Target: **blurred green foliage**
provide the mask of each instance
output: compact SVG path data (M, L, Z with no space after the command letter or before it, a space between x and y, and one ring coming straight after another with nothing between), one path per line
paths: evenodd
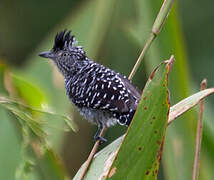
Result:
M147 38L154 20L160 8L162 2L153 0L117 1L92 0L72 1L65 0L59 1L10 1L2 0L0 8L0 94L13 98L24 104L37 108L52 107L55 112L59 114L71 113L79 127L79 133L64 134L64 122L54 117L47 118L48 125L43 128L48 134L48 145L40 159L34 148L30 148L27 152L23 152L23 139L22 128L13 114L0 107L0 179L14 179L16 173L17 178L23 179L19 172L27 168L29 179L46 179L50 178L61 179L74 176L80 165L84 162L93 143L92 139L95 128L82 119L65 96L63 82L59 73L47 62L38 57L38 52L51 49L54 36L57 32L65 28L71 29L79 42L85 49L88 55L96 61L127 75L131 70ZM212 22L214 14L210 3L195 1L178 1L176 6L170 14L162 31L153 44L134 79L134 83L142 89L144 83L154 67L171 54L175 54L176 61L169 82L171 98L171 104L175 103L199 89L199 82L206 76L210 85L214 85L213 71L214 63L212 49L213 36L212 34L214 27ZM190 179L192 171L193 155L194 150L196 113L191 111L168 128L163 161L163 179ZM213 102L209 101L205 115L204 142L202 148L201 179L212 179L213 175L214 129L212 106ZM121 134L127 129L118 125L108 130L106 137L110 141ZM23 158L23 153L27 154L29 161ZM49 175L54 171L56 175ZM62 159L58 160L60 155Z

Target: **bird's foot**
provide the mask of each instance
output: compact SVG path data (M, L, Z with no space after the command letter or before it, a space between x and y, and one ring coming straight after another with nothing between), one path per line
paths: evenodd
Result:
M106 140L108 139L103 138L105 137L99 136L94 136L94 138L95 142L99 140L100 142L100 144L102 144L108 141Z

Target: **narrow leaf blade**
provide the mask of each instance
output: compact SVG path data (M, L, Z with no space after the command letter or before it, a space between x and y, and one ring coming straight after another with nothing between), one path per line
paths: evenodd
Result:
M193 95L186 98L181 101L175 105L170 108L169 118L168 123L169 124L182 114L190 109L196 105L204 98L209 95L214 93L214 88L209 88L194 94Z

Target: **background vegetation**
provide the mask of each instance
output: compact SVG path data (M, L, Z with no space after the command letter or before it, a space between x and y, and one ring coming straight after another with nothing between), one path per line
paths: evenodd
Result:
M65 133L64 122L58 117L31 111L29 112L32 117L40 121L39 128L43 129L48 135L45 142L46 146L41 148L40 144L42 133L28 127L35 127L23 122L2 106L0 106L0 179L10 179L28 177L32 179L63 179L67 177L73 177L80 166L85 160L93 144L93 134L97 128L82 119L66 97L62 77L49 62L38 57L38 52L52 48L54 35L65 28L72 29L80 45L84 47L88 55L96 61L124 74L128 75L138 56L149 34L154 20L160 8L162 2L153 0L137 0L133 1L123 0L114 1L94 0L69 1L65 0L59 1L24 1L1 1L0 12L0 93L5 96L9 96L35 108L49 109L60 114L70 114L80 129L77 133L71 132ZM214 82L213 73L214 61L212 61L213 56L213 22L212 2L189 1L179 0L172 10L162 31L153 44L139 70L134 78L134 83L142 89L148 75L162 60L169 58L170 54L175 54L176 61L170 77L169 86L172 105L194 92L198 91L200 82L205 76L208 80L208 85L213 86ZM180 118L167 129L160 179L191 179L194 152L196 123L197 111L191 111ZM213 139L214 135L213 110L213 97L210 97L206 105L204 134L202 148L202 154L200 179L212 179L214 166L213 161L214 146ZM108 130L106 137L109 143L127 129L118 125ZM26 153L25 151L27 142L31 142ZM22 137L30 137L30 140Z

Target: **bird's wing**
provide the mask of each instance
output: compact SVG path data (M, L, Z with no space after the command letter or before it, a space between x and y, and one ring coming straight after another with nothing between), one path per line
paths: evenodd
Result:
M83 70L86 72L81 72L72 83L65 83L69 85L65 88L68 90L68 94L70 98L77 106L81 107L90 107L88 108L107 110L120 113L127 112L131 109L136 110L138 102L140 98L140 93L134 85L132 85L130 81L120 74L101 65L94 63L93 67ZM82 73L85 76L81 76Z
M118 75L113 77L115 78L99 78L95 83L87 85L79 96L76 97L77 102L79 102L79 105L86 106L90 108L97 109L108 110L110 111L123 113L124 112L129 112L130 109L136 110L138 101L140 97L140 94L138 90L131 84L129 80L126 79L120 75L116 74Z
M127 90L128 88L129 92L132 96L129 98L133 98L135 99L139 102L141 96L141 92L140 91L136 86L132 84L130 80L129 80L125 77L121 75L120 76L120 77L124 84ZM133 105L135 106L136 104L134 103Z

